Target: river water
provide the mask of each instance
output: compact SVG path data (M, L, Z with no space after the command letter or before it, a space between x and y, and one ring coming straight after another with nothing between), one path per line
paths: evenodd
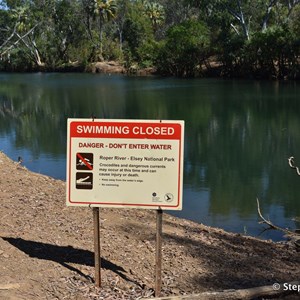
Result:
M259 198L263 214L277 225L294 229L298 224L292 218L300 216L300 202L298 198L300 177L288 165L288 157L294 156L296 164L300 162L300 83L292 82L269 82L211 79L181 79L169 78L113 76L94 74L9 74L1 73L0 78L0 149L15 161L21 156L27 169L64 180L66 176L66 118L85 118L93 115L99 118L128 119L152 119L185 120L185 154L183 210L172 214L211 226L220 227L230 231L277 240L282 239L282 234L274 231L263 232L264 226L258 223L256 199Z

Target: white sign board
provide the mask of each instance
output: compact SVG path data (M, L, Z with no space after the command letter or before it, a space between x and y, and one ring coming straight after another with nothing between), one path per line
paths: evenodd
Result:
M132 120L68 119L67 162L67 205L72 206L117 207L133 207L154 209L177 210L182 210L183 163L184 121Z

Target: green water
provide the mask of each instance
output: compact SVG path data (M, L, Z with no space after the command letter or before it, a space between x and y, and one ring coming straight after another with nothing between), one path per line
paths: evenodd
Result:
M260 199L263 214L278 225L293 228L298 225L291 219L300 215L300 203L298 199L300 178L288 165L288 157L294 156L300 166L300 83L243 81L207 79L191 79L187 80L170 78L111 76L91 74L2 74L0 76L0 149L13 159L22 156L25 166L31 170L52 176L56 178L65 179L66 138L66 121L67 117L84 118L94 115L98 118L131 119L172 119L185 120L184 210L176 215L209 225L223 228L228 230L257 236L265 228L257 223L256 198ZM268 231L262 237L277 240L283 238L278 232Z

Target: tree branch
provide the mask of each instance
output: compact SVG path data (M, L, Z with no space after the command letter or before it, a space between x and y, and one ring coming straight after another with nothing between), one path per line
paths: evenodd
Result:
M260 206L258 198L257 199L257 208L259 216L262 220L260 223L263 223L268 225L269 227L269 229L274 229L285 233L294 243L296 247L300 247L300 242L299 238L300 234L296 231L291 231L287 229L282 228L274 224L269 220L266 220L263 216L260 210Z
M262 223L266 224L272 229L278 230L290 235L297 235L296 233L287 229L282 228L274 224L269 220L265 219L262 214L260 208L260 204L258 198L257 199L257 209L259 216L262 220L260 223Z
M237 28L236 29L236 25L235 27L232 23L230 25L233 29L238 35L240 34Z
M296 169L297 175L299 175L300 177L300 170L298 166L295 166L294 159L294 158L292 155L289 159L288 157L288 162L290 167L294 169Z
M24 38L30 34L39 24L39 23L37 24L33 27L26 33L22 36L21 36L15 32L14 33L13 35L17 35L18 39L10 46L3 51L0 55L1 56L5 55L8 52L13 48L21 41L24 43ZM1 50L1 46L0 48ZM25 44L26 46L26 43Z
M17 24L18 23L16 23L13 30L12 34L6 39L0 47L1 50L14 36L16 32ZM8 29L9 28L5 29L5 31L6 31L10 30ZM4 29L0 29L2 30L4 31Z

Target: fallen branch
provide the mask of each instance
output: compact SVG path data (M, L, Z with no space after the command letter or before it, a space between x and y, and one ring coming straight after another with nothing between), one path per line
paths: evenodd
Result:
M12 283L2 284L1 282L0 286L0 290L5 290L16 289L20 288L20 284L16 283Z
M262 214L260 208L260 204L258 198L257 199L257 209L259 216L262 220L260 223L262 223L266 224L272 229L278 230L283 232L289 235L298 235L293 231L291 231L287 229L283 228L280 227L274 224L269 220L265 219Z
M262 220L262 221L258 223L263 223L268 225L270 227L267 229L273 229L284 232L287 236L287 237L291 239L291 240L297 248L300 248L300 240L299 238L300 234L298 230L292 231L289 230L278 226L272 223L271 221L264 218L260 210L259 200L257 198L257 208L259 216Z
M152 298L158 300L216 300L220 299L225 300L235 300L239 299L246 300L254 299L262 297L271 296L279 296L290 293L294 287L299 287L300 281L293 281L295 282L285 283L280 285L276 283L270 286L265 286L246 289L232 290L227 290L219 292L206 292L197 294L180 296L163 297L157 298ZM297 294L297 290L293 289Z

